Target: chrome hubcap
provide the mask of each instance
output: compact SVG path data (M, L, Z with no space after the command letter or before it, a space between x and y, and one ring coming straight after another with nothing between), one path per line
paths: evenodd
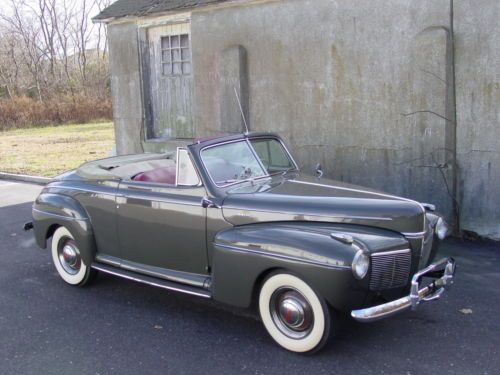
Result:
M296 290L290 287L276 289L271 298L270 305L271 315L275 324L280 331L287 336L294 339L301 339L307 336L312 330L314 323L314 315L310 304L302 294Z
M60 245L58 249L58 255L59 261L64 270L68 273L73 275L78 273L81 267L81 259L79 250L75 243L72 239L66 239L65 241L61 241Z
M302 305L296 300L292 298L287 298L282 300L279 306L279 316L286 325L292 327L299 327L304 321L304 310Z

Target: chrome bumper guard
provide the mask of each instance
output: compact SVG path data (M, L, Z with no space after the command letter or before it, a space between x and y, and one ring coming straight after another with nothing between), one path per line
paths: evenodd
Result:
M409 295L393 301L372 307L358 310L353 310L350 315L356 320L362 322L371 322L386 318L410 309L415 310L420 303L439 299L452 285L455 271L455 262L453 258L445 258L432 264L416 273L413 277L411 283L411 290ZM434 279L427 286L421 287L423 277Z

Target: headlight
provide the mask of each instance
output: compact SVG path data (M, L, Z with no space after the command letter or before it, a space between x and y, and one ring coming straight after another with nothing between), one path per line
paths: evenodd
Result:
M362 250L359 250L356 254L353 260L352 265L352 271L354 275L357 279L362 279L365 277L368 272L370 263L370 259L367 253Z
M449 229L448 225L445 221L445 220L440 217L437 221L435 229L435 231L437 235L440 240L444 240L448 235L449 233Z

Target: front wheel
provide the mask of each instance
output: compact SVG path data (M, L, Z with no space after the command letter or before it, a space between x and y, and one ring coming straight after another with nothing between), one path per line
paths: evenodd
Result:
M56 269L63 280L67 283L73 285L82 286L88 284L93 280L96 274L96 271L85 265L82 260L79 248L73 236L66 227L58 227L54 233L51 246L52 259Z
M318 296L309 285L299 278L289 273L275 273L268 277L263 284L259 296L259 310L262 321L268 332L278 344L289 351L301 353L309 353L321 349L327 341L330 333L331 318L328 307L324 299Z

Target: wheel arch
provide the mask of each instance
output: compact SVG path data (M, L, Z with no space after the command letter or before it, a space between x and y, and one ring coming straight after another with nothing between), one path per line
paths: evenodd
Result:
M355 300L354 305L359 305L364 298L365 292L345 293L349 289L360 289L357 281L353 277L350 264L356 251L349 245L334 240L329 235L301 223L268 223L266 224L254 224L231 228L223 231L216 235L213 245L212 267L213 271L212 288L215 300L240 307L249 307L254 302L264 279L271 273L278 270L296 275L305 281L327 301L329 305L337 309L347 304L346 299Z
M86 265L90 265L94 258L96 251L96 245L91 223L90 219L87 213L80 203L72 197L60 194L42 193L38 197L33 206L33 225L36 241L39 247L43 248L47 248L47 240L52 237L57 228L62 226L68 229L74 237L78 244L82 255L82 259Z
M292 272L284 268L278 267L272 267L262 271L256 278L253 285L251 299L251 308L255 307L258 302L259 293L262 286L265 281L271 274L279 272Z
M46 234L45 237L46 241L47 240L52 237L57 229L61 226L63 225L55 223L51 225L47 228ZM45 246L46 248L46 243Z

